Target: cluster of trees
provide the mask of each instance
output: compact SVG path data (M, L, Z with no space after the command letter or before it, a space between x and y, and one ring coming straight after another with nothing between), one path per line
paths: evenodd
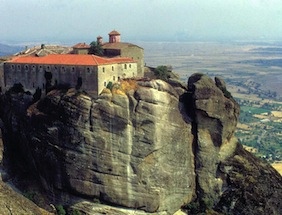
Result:
M166 66L163 65L156 67L153 71L156 78L166 81L171 77L171 74L172 70L171 66Z
M103 56L104 54L104 52L102 48L101 44L95 41L94 41L90 43L90 47L89 54L97 55L99 56Z

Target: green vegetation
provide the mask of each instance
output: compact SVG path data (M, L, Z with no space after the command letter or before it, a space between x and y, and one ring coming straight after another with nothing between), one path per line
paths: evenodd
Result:
M28 199L34 202L34 197L36 196L36 192L32 191L25 191L24 193L23 191L23 196L24 196Z
M90 43L90 47L91 45L89 52L89 54L97 55L99 56L103 56L104 54L104 52L100 44L95 41L94 41Z
M113 84L111 81L107 84L106 88L109 88L107 89L112 90Z
M253 151L257 156L269 161L269 162L278 161L282 160L282 127L281 122L275 120L276 118L271 115L271 111L276 110L282 106L278 104L274 104L268 105L266 102L261 105L259 103L246 105L246 103L244 100L244 105L241 106L241 110L240 117L239 121L244 124L248 126L248 129L237 128L236 135L243 144L252 147L257 151ZM254 114L259 114L266 117L263 118L258 118L254 117ZM239 104L243 102L239 100Z
M79 210L75 209L71 209L67 211L69 212L66 214L73 215L82 215L82 214Z
M189 214L199 214L200 212L200 205L198 201L194 202L191 202L183 207L183 209L188 210Z
M269 113L272 111L269 109L259 107L245 106L240 106L241 111L244 112L248 112L252 114L258 114L265 113Z
M55 207L57 211L57 214L60 215L66 215L66 212L63 206L62 205L59 205L55 206Z
M156 78L166 81L169 79L171 72L171 70L169 70L168 66L161 65L161 66L156 67L155 71L154 69L154 74Z
M200 200L201 201L197 200L193 202L191 202L183 207L183 209L188 211L188 214L195 215L200 215L211 214L216 215L214 214L219 214L212 209L214 205L214 203L213 199L208 197L204 197L204 198Z
M65 207L61 205L57 205L55 206L57 214L58 215L82 215L82 214L78 209L74 209L66 206L67 207Z

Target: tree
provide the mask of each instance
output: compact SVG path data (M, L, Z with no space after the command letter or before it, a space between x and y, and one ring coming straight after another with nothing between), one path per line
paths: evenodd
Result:
M167 81L170 76L171 71L169 70L168 66L160 65L162 66L158 66L154 71L154 76L155 74L156 78L161 79Z
M95 54L93 55L103 56L104 52L100 44L95 41L94 41L90 43L90 47L91 45L89 52L89 54Z

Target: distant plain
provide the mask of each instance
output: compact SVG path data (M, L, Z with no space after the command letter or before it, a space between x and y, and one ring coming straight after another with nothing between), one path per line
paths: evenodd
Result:
M233 83L240 82L246 83L251 81L260 84L259 89L266 90L275 91L278 97L282 97L282 88L280 87L282 80L282 44L271 42L267 43L243 42L173 42L141 42L139 45L143 47L145 51L145 62L147 66L171 65L174 71L179 74L182 80L186 82L189 76L194 73L199 72L212 76L220 76L224 78L229 85L229 90L235 94L238 90L238 86Z
M241 106L240 121L237 127L236 135L240 141L249 148L251 152L271 163L275 162L275 166L281 174L282 146L282 80L282 44L275 42L241 42L185 42L187 43L171 42L141 43L139 45L145 49L145 62L147 66L155 67L159 65L168 65L172 66L174 72L178 73L182 81L187 83L188 78L194 73L201 73L206 74L212 78L219 76L225 80L227 85L227 89L238 102Z

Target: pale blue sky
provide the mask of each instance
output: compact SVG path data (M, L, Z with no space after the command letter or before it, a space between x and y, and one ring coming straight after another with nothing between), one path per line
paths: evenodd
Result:
M81 41L90 42L95 39L99 35L103 36L106 41L108 38L108 33L114 29L118 30L122 35L122 40L136 41L141 40L170 40L175 41L189 39L205 40L219 38L248 39L282 39L282 0L99 0L0 0L0 19L1 23L0 32L0 41L54 41L63 42Z

